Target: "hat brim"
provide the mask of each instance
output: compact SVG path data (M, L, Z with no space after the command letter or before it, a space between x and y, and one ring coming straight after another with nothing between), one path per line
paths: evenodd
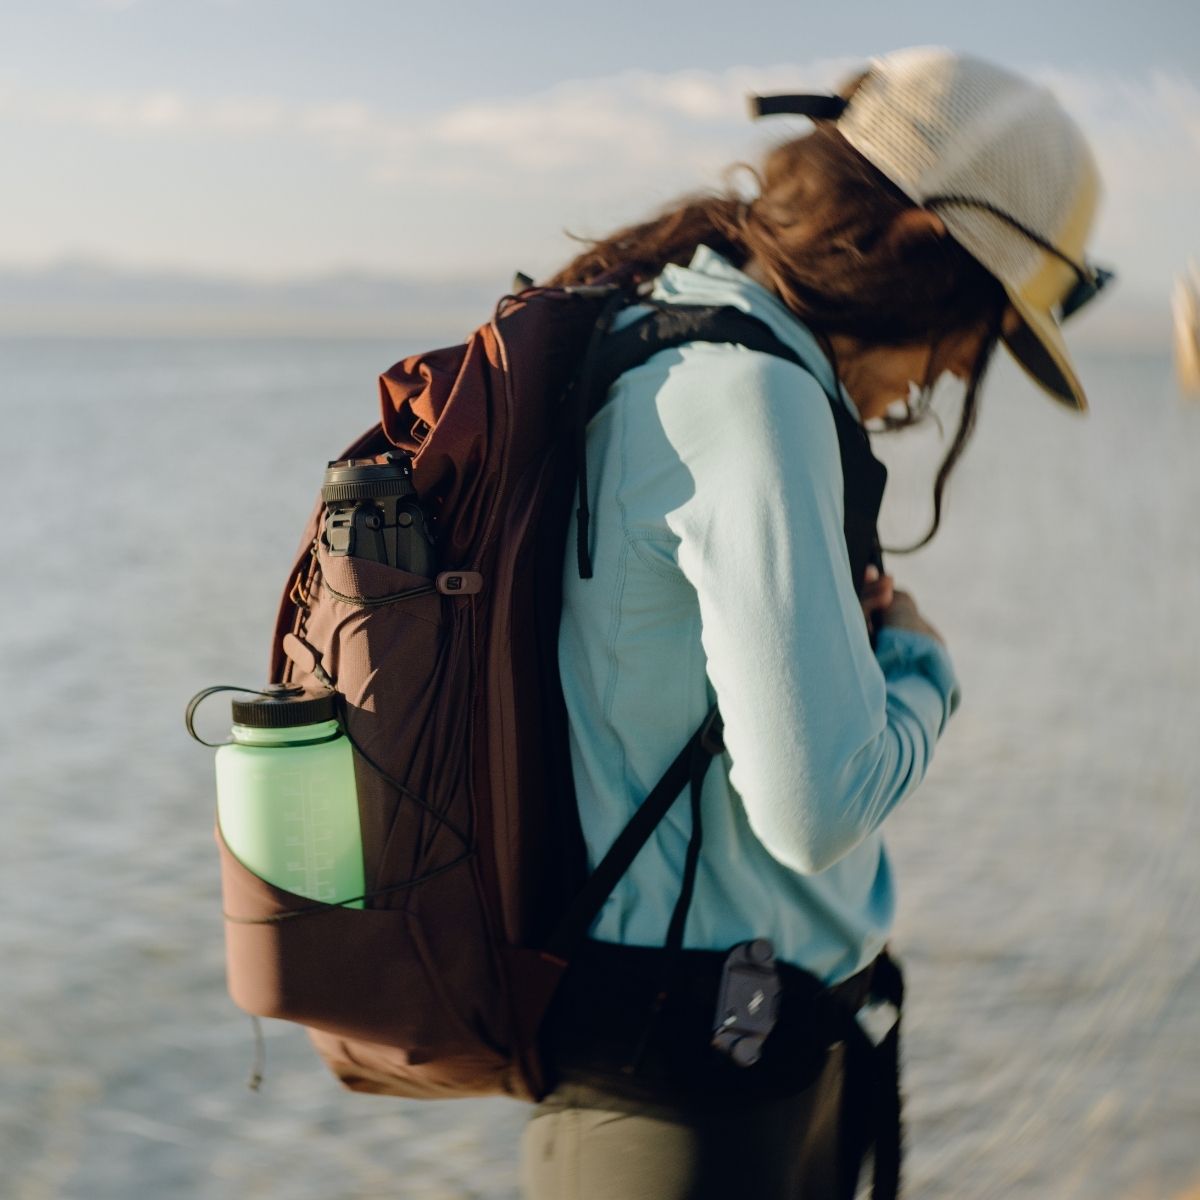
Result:
M1034 307L1012 289L1007 289L1009 301L1020 320L1018 327L1004 333L1003 339L1012 355L1033 380L1054 399L1075 411L1086 412L1088 408L1086 395L1073 367L1058 323L1050 311Z

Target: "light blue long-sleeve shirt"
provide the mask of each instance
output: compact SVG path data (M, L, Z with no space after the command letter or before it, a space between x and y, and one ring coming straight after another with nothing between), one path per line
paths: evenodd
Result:
M879 827L890 811L919 783L958 696L953 667L943 646L925 635L884 629L872 649L851 575L843 535L843 485L836 432L824 388L848 404L814 338L772 294L702 246L688 268L668 267L655 285L655 297L678 304L733 305L763 321L809 368L729 344L694 343L660 353L620 378L588 429L587 452L592 495L594 578L581 581L569 546L559 647L577 794L590 861L594 867L716 700L721 705L727 750L706 776L702 804L704 844L684 942L690 948L724 949L754 937L769 937L779 956L833 983L854 973L879 953L891 925L895 893ZM680 799L607 901L591 932L602 941L661 946L679 890L691 824L688 802Z

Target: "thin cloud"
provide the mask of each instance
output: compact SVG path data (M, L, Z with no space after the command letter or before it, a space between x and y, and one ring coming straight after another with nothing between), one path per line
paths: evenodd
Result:
M745 143L745 95L754 90L830 87L855 69L856 60L843 59L763 68L736 67L725 71L633 72L587 81L570 81L533 95L456 105L419 117L383 111L350 97L312 105L289 104L271 97L237 97L203 101L169 90L146 93L52 93L9 89L0 99L0 118L40 123L83 124L129 134L227 131L233 134L291 134L369 148L472 154L538 171L573 170L603 154L605 171L640 165L648 158L688 160L697 144L726 149L731 142ZM1114 79L1044 68L1033 73L1053 88L1087 129L1114 177L1123 174L1134 149L1145 155L1200 156L1200 87L1184 77L1157 72L1144 79ZM109 7L133 6L142 0L94 0Z
M358 101L345 101L312 106L295 116L295 122L303 132L320 137L348 137L356 139L377 135L381 124L380 117L368 106Z
M445 106L441 111L416 115L384 110L351 97L301 105L269 97L197 98L171 89L147 93L53 93L10 88L0 94L0 122L30 125L76 125L114 137L139 139L204 137L291 143L329 187L344 187L349 209L355 188L371 193L395 189L408 210L421 197L430 253L444 236L447 261L465 245L462 227L439 229L438 206L462 209L466 198L476 194L487 202L496 228L592 225L595 231L634 216L678 192L713 183L724 165L755 156L769 143L805 126L800 119L778 118L753 127L746 118L745 95L752 91L829 88L859 67L857 60L844 59L720 71L630 72L598 79L569 81L529 95ZM1145 293L1161 293L1180 262L1200 250L1200 88L1192 80L1164 72L1120 78L1046 68L1033 73L1053 89L1090 135L1107 184L1098 241L1100 251L1123 267L1128 280ZM238 180L224 180L227 193L237 195Z
M0 94L0 122L30 126L72 126L88 128L119 137L128 137L221 132L233 135L273 134L293 123L286 103L267 97L232 98L198 101L170 89L139 93L50 93L10 87Z
M737 68L721 73L690 71L656 75L639 71L591 81L570 81L533 95L452 106L421 118L382 111L352 98L309 105L287 104L271 97L239 97L201 101L170 90L147 93L81 93L10 89L0 97L0 118L50 124L79 124L104 127L115 133L210 131L215 128L294 133L361 144L376 140L422 148L489 152L521 165L529 160L531 139L545 144L536 157L549 168L574 165L584 152L603 150L636 159L643 154L635 136L649 129L679 134L721 127L744 128L747 91L793 85L830 86L848 64L830 60L806 67ZM102 0L112 4L135 4L140 0Z

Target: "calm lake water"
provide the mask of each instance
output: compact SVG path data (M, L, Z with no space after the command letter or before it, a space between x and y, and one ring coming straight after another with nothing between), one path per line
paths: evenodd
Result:
M303 1200L513 1200L523 1106L503 1100L424 1104L348 1095L323 1073L299 1029L267 1022L267 1083L258 1095L244 1088L252 1050L250 1023L225 997L209 753L185 738L180 715L188 695L209 682L261 683L277 597L326 460L375 419L374 376L408 347L376 341L76 341L0 340L0 488L10 562L0 581L4 821L0 865L0 1193L15 1200L128 1200L131 1196ZM947 636L966 694L926 784L891 824L902 898L896 943L910 970L906 1052L910 1121L909 1196L940 1199L1171 1200L1200 1180L1200 411L1178 404L1166 360L1113 356L1085 360L1094 413L1082 422L1042 401L1010 368L998 371L935 544L891 566ZM923 435L887 444L896 469L886 528L897 539L919 530L932 446Z

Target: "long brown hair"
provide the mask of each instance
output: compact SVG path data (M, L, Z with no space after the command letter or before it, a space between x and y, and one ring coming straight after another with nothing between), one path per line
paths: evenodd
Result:
M781 144L768 155L760 172L743 166L730 170L724 191L687 197L647 221L631 225L595 241L547 282L559 286L588 283L615 274L642 280L653 278L669 263L685 265L699 245L705 244L741 268L752 261L787 307L820 339L837 370L828 335L846 335L874 345L930 344L936 362L938 341L951 334L979 330L985 338L968 382L959 424L935 478L932 527L909 551L927 543L939 528L944 488L973 428L980 386L1000 333L1006 298L999 282L949 236L937 235L927 223L902 221L901 216L915 207L910 200L848 144L831 124L819 123L810 134ZM732 170L749 171L757 185L758 197L747 203L731 187ZM920 399L902 418L885 422L891 428L912 423L926 414L933 380L928 379Z

